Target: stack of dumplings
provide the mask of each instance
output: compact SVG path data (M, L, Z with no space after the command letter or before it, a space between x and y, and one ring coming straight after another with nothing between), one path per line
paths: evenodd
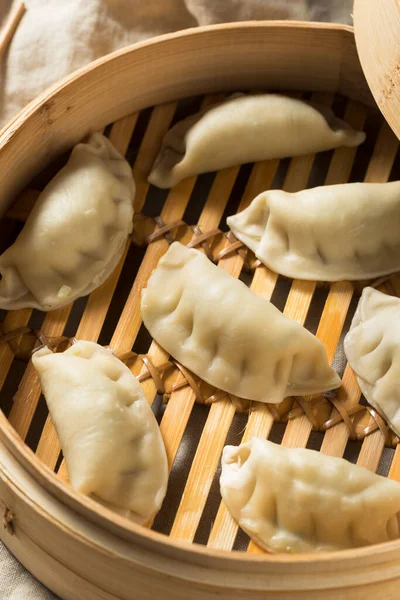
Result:
M325 347L316 337L196 250L174 242L158 263L141 295L141 319L153 338L172 357L208 384L229 394L257 402L277 404L287 397L318 394L339 388L342 380L329 363ZM75 341L67 351L56 353L43 346L32 357L65 458L71 486L116 512L139 523L148 523L160 510L168 485L168 460L160 429L138 380L111 351L91 341ZM256 437L236 447L226 446L222 455L221 495L232 517L254 541L268 551L285 553L331 551L388 541L400 537L400 483L382 478L341 458L328 457L310 450L286 448ZM36 308L45 311L60 308L98 288L112 273L124 253L132 228L135 187L131 167L105 136L95 133L74 148L66 165L44 189L15 242L0 257L0 309ZM291 193L270 189L258 195L245 210L226 219L231 232L268 268L290 278L328 282L377 278L400 270L400 182L340 184ZM175 124L166 135L147 181L156 186L168 189L188 177L253 162L291 157L362 144L366 136L335 116L329 108L280 94L236 94ZM365 397L400 437L400 301L369 287L365 288L344 344L346 355Z

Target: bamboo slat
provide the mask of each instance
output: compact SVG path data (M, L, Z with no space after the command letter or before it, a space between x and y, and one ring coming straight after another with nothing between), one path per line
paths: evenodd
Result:
M374 472L377 470L385 443L385 439L380 430L377 430L369 436L365 438L357 462L358 465L366 468Z
M395 480L400 481L400 460L399 456L400 452L400 446L398 445L397 445L393 459L390 468L389 472L388 477Z
M2 330L4 334L10 331L18 330L19 328L27 326L30 318L31 312L28 308L23 310L15 311L10 311L7 315L2 325ZM0 391L2 388L12 363L15 357L14 352L10 343L0 344Z
M325 454L332 456L343 456L349 437L349 429L346 423L340 422L325 433L320 451ZM345 371L342 380L342 386L338 393L337 400L347 411L353 406L358 404L361 394L355 375L349 365L346 365ZM339 412L334 408L332 412L331 418Z
M399 148L399 142L385 121L381 127L371 160L367 172L365 180L373 182L384 182L389 179L390 173ZM364 440L358 459L357 463L373 471L376 471L385 443L384 436L379 429ZM397 453L394 458L393 463L399 461ZM393 467L393 472L395 472L397 466L395 463Z
M41 391L38 376L31 362L29 362L26 369L17 392L15 396L12 408L8 419L23 440L27 434L33 418L39 399ZM42 326L41 331L46 337L58 337L62 335L66 322L73 306L69 306L47 313Z
M208 547L222 549L231 550L233 546L238 530L238 526L230 514L224 502L221 502L207 542ZM260 403L254 403L242 440L243 443L250 440L254 437L268 438L273 422L272 416L267 406Z
M163 137L168 129L176 109L176 103L172 102L157 106L153 109L148 126L144 135L139 151L138 156L133 168L133 173L136 185L136 190L134 207L136 212L140 212L143 206L145 198L149 188L147 180L147 176L155 159Z
M129 146L132 136L135 127L138 119L138 113L134 113L126 117L120 119L113 123L110 133L109 138L110 141L121 154L125 156Z

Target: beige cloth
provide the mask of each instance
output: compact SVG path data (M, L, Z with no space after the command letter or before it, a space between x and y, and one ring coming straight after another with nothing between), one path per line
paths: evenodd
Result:
M351 23L352 0L24 0L28 9L0 65L0 128L16 115L26 104L47 87L74 70L101 56L121 47L152 36L193 26L223 22L256 19L305 19ZM34 579L12 556L0 542L0 600L50 600L55 597ZM0 24L12 5L12 0L0 0Z

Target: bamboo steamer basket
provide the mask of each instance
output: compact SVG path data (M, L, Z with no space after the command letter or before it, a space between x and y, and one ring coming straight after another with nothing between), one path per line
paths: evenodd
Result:
M1 242L6 245L22 224L51 171L42 178L35 176L92 130L103 130L132 164L137 187L134 237L114 275L87 299L45 315L28 309L1 314L0 353L0 537L19 560L63 600L142 600L164 598L178 600L252 600L375 599L379 593L389 600L397 600L400 581L400 540L364 548L323 554L294 556L266 554L241 535L218 495L218 465L224 442L239 444L242 437L264 436L288 446L315 447L325 454L350 457L362 466L400 480L400 456L396 439L379 416L363 402L352 370L340 361L340 344L357 304L358 291L351 282L338 282L322 288L312 282L284 280L264 267L235 239L220 230L227 214L245 207L257 193L273 185L292 192L310 185L361 179L380 182L399 177L398 140L378 112L358 60L352 28L342 26L280 22L259 22L212 26L163 36L114 53L75 73L33 102L0 134ZM145 335L140 321L139 292L173 238L210 252L220 267L251 282L251 289L278 304L288 316L309 327L324 342L330 359L339 361L344 383L337 398L290 399L277 406L249 404L204 386ZM73 336L109 344L139 377L149 401L158 406L162 432L172 472L166 502L151 527L139 527L70 489L58 441L29 358L34 345L43 342L60 347ZM175 116L235 90L283 90L331 104L356 128L365 128L369 138L364 146L282 161L270 161L185 180L167 193L149 187L146 179L164 134ZM400 293L400 277L394 276L379 284L382 291ZM161 396L169 401L161 411ZM196 95L196 101L177 102ZM184 470L178 459L187 458Z

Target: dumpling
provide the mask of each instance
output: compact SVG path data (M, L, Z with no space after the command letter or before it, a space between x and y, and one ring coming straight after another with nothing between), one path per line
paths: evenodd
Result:
M344 345L345 353L350 365L355 372L361 390L367 400L382 416L389 424L395 433L400 436L400 299L382 293L369 287L364 289L351 325L350 331L345 338Z
M241 164L270 159L301 155L323 151L342 146L357 146L365 140L365 134L353 130L348 124L334 116L333 112L327 107L276 94L247 95L235 93L224 102L216 104L179 122L170 129L164 137L162 146L148 179L150 183L162 188L172 187L184 178Z
M259 194L244 211L227 219L228 225L237 238L247 245L264 264L276 272L292 278L327 281L354 280L363 280L394 272L400 269L400 182L382 183L358 183L324 186L293 193L289 193L279 190L272 190Z
M240 397L263 402L278 403L288 396L305 395L331 390L340 386L341 380L335 371L329 366L325 349L322 343L303 327L286 317L268 301L255 294L243 283L213 264L204 254L175 242L161 259L149 280L147 288L142 291L141 310L144 324L156 341L177 360L209 384Z
M75 146L67 163L41 193L18 238L0 257L0 308L9 310L28 307L50 310L69 304L77 298L88 294L105 281L115 268L123 253L128 236L132 230L133 203L135 188L131 167L112 145L109 140L98 133L93 133L87 142Z
M222 498L232 516L243 530L259 545L268 551L285 553L330 551L363 546L399 538L400 498L400 483L375 474L344 459L327 456L313 450L284 447L263 439L254 438L238 446L226 446L223 451L220 484Z
M63 353L53 353L46 347L34 353L32 360L37 371L53 422L57 431L68 469L70 482L73 488L98 500L112 509L142 523L155 515L160 508L166 493L168 473L166 452L157 422L138 381L126 366L108 350L93 342L78 341Z

